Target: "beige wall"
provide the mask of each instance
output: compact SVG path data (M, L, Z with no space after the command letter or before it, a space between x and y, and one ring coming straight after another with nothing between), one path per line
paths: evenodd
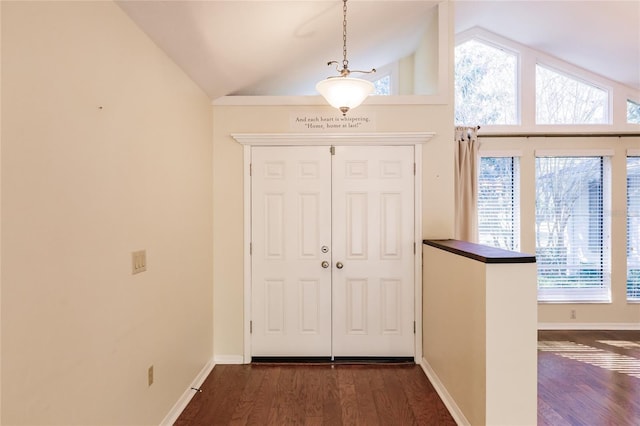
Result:
M332 111L324 106L215 106L213 114L214 120L214 236L214 284L215 304L214 339L216 356L242 356L243 350L243 148L231 137L230 133L279 133L290 132L290 114L308 111ZM436 136L423 147L423 194L424 200L423 223L423 235L427 238L449 238L452 234L453 201L452 194L453 181L452 168L453 148L453 129L450 124L452 113L449 105L363 105L352 112L375 115L376 130L380 132L411 132L422 131L435 132Z
M424 268L423 283L423 351L426 370L439 390L446 394L443 398L460 424L483 425L536 425L537 407L537 350L536 264L532 263L512 264L487 264L426 245L423 249Z
M438 12L442 8L434 8L428 19L425 31L420 43L413 56L414 60L413 63L414 67L413 74L414 78L413 83L414 94L423 95L434 95L438 94L440 85L439 76L439 62L441 58L438 57L440 40L439 33L439 19ZM446 4L441 6L446 8ZM444 16L442 20L444 23Z
M536 301L537 289L537 271L535 263L516 263L512 264L485 264L486 324L486 424L491 425L537 425L537 305Z
M208 98L112 2L2 2L2 240L1 306L2 320L2 424L127 425L158 424L212 356L212 222L211 109ZM131 276L131 250L147 249L148 271ZM155 367L155 384L147 387L147 368Z
M472 426L484 424L486 415L485 374L486 358L485 347L486 333L485 306L486 302L485 283L485 265L478 261L454 255L439 249L424 245L423 250L423 357L438 377L457 406Z

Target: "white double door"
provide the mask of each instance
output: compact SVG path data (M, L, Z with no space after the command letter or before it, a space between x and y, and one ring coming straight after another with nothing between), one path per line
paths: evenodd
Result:
M251 356L304 356L357 357L372 356L413 357L414 350L414 148L410 146L336 146L332 155L328 146L307 147L252 147L252 229Z

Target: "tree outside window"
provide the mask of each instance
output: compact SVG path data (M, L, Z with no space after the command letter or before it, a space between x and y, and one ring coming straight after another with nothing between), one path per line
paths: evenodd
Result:
M538 268L538 289L552 288L569 289L587 289L592 288L608 290L608 219L604 217L605 205L605 187L604 157L538 157L536 161L536 252Z
M518 123L517 110L517 55L473 39L457 46L455 50L455 122L459 125L512 125Z
M608 120L608 106L609 92L603 89L552 70L540 65L536 65L536 124L605 124Z
M374 95L391 95L391 79L390 75L386 75L374 81L373 80L374 88Z
M629 123L636 124L640 124L640 104L632 101L631 100L627 100L627 122Z

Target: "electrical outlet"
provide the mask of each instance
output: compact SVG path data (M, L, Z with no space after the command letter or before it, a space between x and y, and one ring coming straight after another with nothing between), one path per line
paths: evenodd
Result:
M570 319L576 319L576 310L571 310L570 313Z
M139 251L132 252L132 274L135 274L146 271L146 264L147 266L146 257L146 250L141 250Z
M153 384L154 380L154 367L152 364L148 369L148 386L150 386Z

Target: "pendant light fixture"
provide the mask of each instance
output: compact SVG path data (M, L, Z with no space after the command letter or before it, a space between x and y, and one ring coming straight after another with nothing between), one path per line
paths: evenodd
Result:
M342 69L339 69L339 61L331 61L326 64L329 66L335 64L339 75L330 77L317 83L316 89L327 101L332 106L340 110L344 116L349 110L359 106L374 89L373 83L367 80L349 77L352 72L363 73L376 73L375 69L368 71L352 71L348 69L347 50L347 0L343 0L343 54Z

